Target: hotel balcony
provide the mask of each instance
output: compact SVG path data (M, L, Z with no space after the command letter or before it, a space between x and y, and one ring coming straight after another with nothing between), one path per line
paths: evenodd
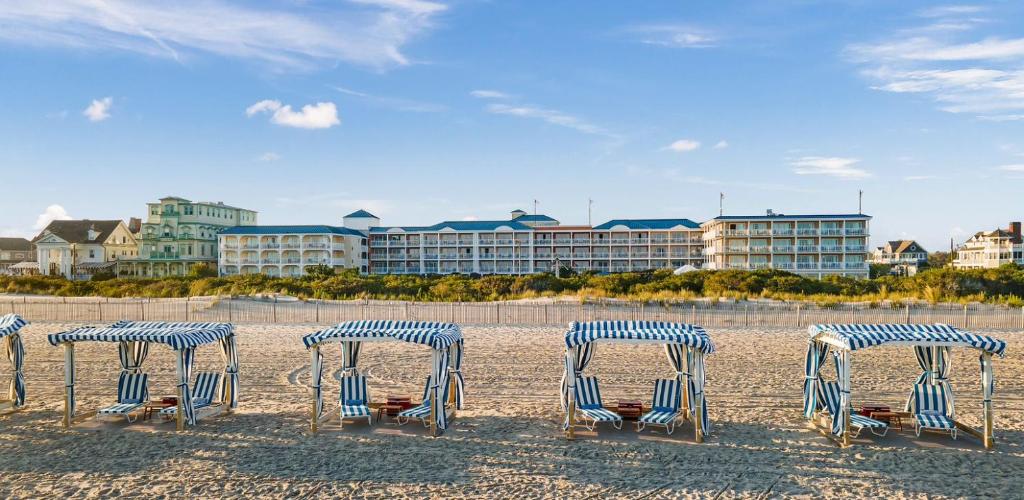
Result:
M236 243L225 243L222 247L222 248L227 249L238 249L238 244Z
M148 259L153 259L165 260L169 259L180 259L180 254L176 252L150 252Z
M862 228L854 228L852 229L847 229L845 230L845 234L849 236L859 236L866 235L866 229Z
M814 262L796 262L796 268L800 270L818 269L818 263Z
M794 269L794 263L788 262L783 262L781 263L773 263L772 266L773 268L778 269L787 270Z
M296 249L300 248L300 244L298 243L284 243L283 245L282 243L282 248L287 249Z
M440 246L457 246L458 242L455 240L441 240L440 242Z
M819 250L817 246L797 246L797 251L801 253L815 253Z
M647 239L638 239L634 238L636 239L631 239L630 242L633 245L649 245L651 240Z
M776 253L792 253L796 250L794 246L773 246L772 251Z
M747 247L745 246L733 246L729 247L725 248L726 253L746 253L747 251Z
M619 244L623 245L629 243L629 240L624 238L613 238L609 240L611 244Z
M627 259L630 257L629 253L625 252L613 252L611 255L612 258Z
M800 228L796 230L796 234L800 236L814 236L818 235L818 230L814 228Z
M790 229L774 229L771 233L775 236L790 236L794 235L794 230Z
M271 242L267 242L269 243L263 243L261 244L262 248L269 249L276 249L280 248L280 244Z
M769 248L771 247L765 246L750 246L748 250L752 253L769 253Z
M771 234L771 230L767 229L752 229L748 231L751 236L770 236Z
M496 243L494 239L480 239L479 241L479 245L484 246L492 246Z
M497 239L496 241L497 245L509 245L509 246L514 244L514 240L512 239Z
M498 253L496 254L498 259L512 259L515 255L511 253Z
M847 245L849 246L846 246L846 251L849 252L865 252L866 250L866 246L851 245ZM915 261L918 259L912 259L911 260Z
M867 264L865 263L858 263L855 262L851 263L845 263L845 268L848 269L867 269Z
M749 264L749 269L756 270L763 269L767 269L771 268L771 263L765 262L754 262Z
M840 253L843 251L843 247L839 246L822 246L821 248L821 252L826 253Z
M253 243L245 243L242 247L242 248L247 249L257 249L259 248L259 244L255 242L251 242Z
M744 229L728 230L722 230L722 235L727 236L748 236L748 231Z
M819 265L821 269L842 269L843 265L842 263L838 262L823 262Z
M843 230L838 228L822 228L820 231L821 236L839 236L843 234Z
M292 264L297 264L301 262L301 259L292 257L293 258L287 258L283 259L284 264L285 263Z
M305 248L314 249L325 249L329 248L327 243L319 242L312 242L310 243L305 243Z
M592 254L592 258L603 258L605 259L609 257L609 253L605 252L595 252Z

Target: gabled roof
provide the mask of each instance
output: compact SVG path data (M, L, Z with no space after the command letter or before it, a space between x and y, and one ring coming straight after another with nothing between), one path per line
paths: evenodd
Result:
M218 233L224 235L248 235L271 234L334 234L358 236L365 236L362 232L352 229L343 227L323 225L261 225L257 226L235 226L226 229Z
M887 251L891 253L900 253L908 251L909 248L915 245L922 251L925 251L922 247L913 240L895 240L887 242Z
M549 216L541 214L535 215L521 215L512 219L513 220L519 222L557 222L557 220Z
M32 248L32 243L28 240L23 238L5 237L0 239L0 250L21 251L30 251Z
M606 230L621 225L633 230L639 230L670 229L681 226L690 229L699 229L700 225L689 219L615 219L594 227L597 230Z
M378 219L380 218L365 210L361 209L344 216L346 218L371 218Z
M123 221L117 220L93 220L86 219L82 220L57 220L53 221L38 235L31 242L39 241L47 231L70 243L83 244L89 243L96 244L102 244L118 226ZM93 240L88 240L88 233L91 228L99 233L98 237Z

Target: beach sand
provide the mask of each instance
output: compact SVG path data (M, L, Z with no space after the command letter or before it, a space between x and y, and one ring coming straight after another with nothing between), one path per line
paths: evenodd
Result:
M173 424L84 423L67 432L60 428L63 384L63 351L46 343L45 335L79 325L37 323L24 328L28 408L0 419L0 494L4 497L91 497L121 495L156 497L486 497L762 498L779 496L929 498L1020 495L1024 477L1024 333L998 333L1010 343L1006 359L996 359L996 449L987 452L969 435L955 441L940 435L915 438L912 432L859 440L852 449L839 449L809 426L801 415L802 360L806 344L803 330L712 329L718 352L709 358L707 391L714 434L703 444L695 444L692 423L681 425L671 437L660 431L600 428L569 443L562 435L558 391L562 367L562 329L554 327L465 326L467 404L444 437L430 438L416 422L406 426L349 424L341 431L334 421L316 435L308 432L308 354L299 339L316 326L237 326L241 364L241 403L237 412L205 420L184 433L173 432ZM661 347L599 345L588 372L599 375L606 404L621 397L649 400L654 378L673 375ZM854 402L901 406L920 370L910 349L892 347L858 352L853 359ZM360 365L368 370L371 395L406 394L418 398L428 371L429 351L419 346L389 343L364 345ZM83 343L76 348L78 408L94 409L113 400L119 368L115 344ZM977 354L957 349L951 375L959 418L974 425L981 423L981 396ZM173 355L167 347L153 345L146 366L154 396L174 393ZM339 350L326 348L325 389L328 408L337 409ZM208 346L197 351L196 371L222 369L219 348Z

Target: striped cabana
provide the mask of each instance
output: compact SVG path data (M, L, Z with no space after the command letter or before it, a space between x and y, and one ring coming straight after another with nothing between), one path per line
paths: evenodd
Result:
M455 414L454 409L462 409L464 392L464 379L462 373L464 342L459 326L453 323L413 321L367 320L363 321L349 321L302 337L304 344L311 354L311 380L310 387L314 399L311 411L311 430L316 432L321 422L327 418L324 407L321 383L323 372L323 356L321 346L328 343L340 343L342 352L342 374L346 376L359 375L358 363L362 342L400 341L426 346L432 348L432 372L428 381L428 394L433 414L430 419L431 433L435 436L448 427L448 420ZM436 411L438 401L443 400L445 391L450 395L441 407L445 411Z
M178 406L175 416L178 430L183 430L186 425L194 425L197 420L197 413L192 401L190 382L195 351L201 345L216 343L220 345L225 364L221 405L206 407L216 410L230 410L237 407L238 374L238 359L233 325L229 323L119 321L108 327L86 327L48 335L51 345L64 347L65 357L65 409L63 423L65 428L93 416L95 412L79 413L76 408L75 393L75 343L89 341L117 343L121 368L119 384L130 375L142 373L142 366L148 354L150 344L154 343L168 345L178 356L176 365Z
M23 373L23 365L25 352L19 330L29 323L17 314L7 314L0 316L0 337L3 341L12 370L12 377L9 387L7 400L0 400L0 411L16 410L22 408L25 402L25 381Z
M994 444L992 432L993 418L991 397L994 391L992 355L1005 356L1006 343L993 337L971 333L945 324L819 324L808 327L809 341L805 359L805 375L803 391L804 417L812 420L823 415L822 404L817 397L819 386L825 383L821 370L831 353L834 360L840 392L840 407L837 415L832 416L827 429L819 428L843 447L850 445L851 391L850 360L853 352L871 347L888 345L913 347L918 363L922 370L914 385L925 384L940 387L950 411L954 407L953 392L948 379L951 366L951 348L958 347L974 349L979 352L983 398L983 430L979 431L956 421L956 428L981 439L987 449ZM913 394L911 390L905 410L909 411Z
M563 427L569 440L573 438L576 424L575 380L582 374L592 359L594 343L602 342L653 344L664 345L666 355L676 374L676 379L680 387L685 387L682 404L683 415L694 420L697 443L702 441L711 430L704 391L705 383L705 356L715 352L714 344L704 328L693 325L679 323L648 321L593 321L571 323L565 335L565 364L561 384L561 404L566 413Z

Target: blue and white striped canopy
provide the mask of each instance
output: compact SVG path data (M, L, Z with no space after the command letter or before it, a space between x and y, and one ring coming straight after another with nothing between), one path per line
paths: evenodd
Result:
M834 345L854 351L869 347L887 344L928 345L952 345L973 348L1003 356L1006 346L1006 342L992 337L963 331L949 325L938 324L824 324L812 325L807 329L810 336Z
M156 329L175 328L204 329L229 328L233 330L233 325L229 323L213 322L178 322L156 321L137 321L121 320L109 326L112 328Z
M715 352L714 344L705 330L698 326L680 323L649 321L593 321L591 322L573 322L565 335L566 345L571 348L600 340L618 341L649 341L654 343L686 345L707 354Z
M113 326L100 328L92 327L86 327L48 335L48 341L55 346L65 342L92 341L112 342L131 341L140 341L166 344L175 350L196 347L203 344L216 342L223 338L233 335L233 326L229 323L201 323L207 326L163 326L158 322L147 322L155 326L127 326L117 323ZM191 323L177 323L177 325L196 325ZM162 325L175 325L173 322Z
M0 317L0 338L2 338L13 334L19 331L23 326L27 325L28 322L16 314L7 314Z
M437 350L443 350L462 339L461 329L453 323L417 321L365 320L344 322L332 327L304 336L303 341L307 348L326 342L339 341L356 341L360 339L385 338L392 338L402 341L429 346Z

